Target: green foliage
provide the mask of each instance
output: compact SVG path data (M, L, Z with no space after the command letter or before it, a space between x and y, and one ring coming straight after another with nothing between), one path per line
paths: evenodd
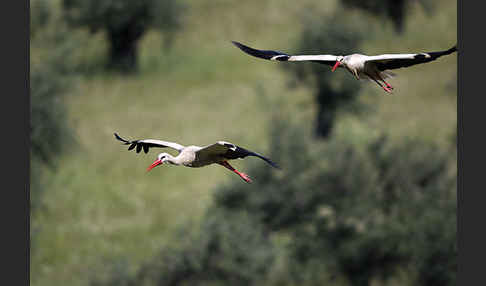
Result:
M104 275L100 275L95 278L91 278L89 285L92 286L129 286L133 285L133 278L129 270L129 263L124 260L117 260L113 261L106 261L106 265L108 265L107 270L103 271Z
M55 166L54 162L66 149L66 143L72 142L71 132L66 122L67 120L66 111L63 99L69 87L68 80L62 72L62 67L57 66L54 62L47 62L39 66L33 65L30 69L30 87L31 127L30 131L31 141L31 206L37 208L43 188L41 181L42 172L41 169L47 167L53 168Z
M384 137L372 140L365 146L356 146L333 136L328 143L318 145L305 137L297 128L279 126L274 133L273 146L280 146L271 156L284 166L282 173L272 171L264 167L255 167L250 173L263 174L251 189L240 184L222 189L217 193L216 205L234 211L245 210L259 218L267 230L276 233L284 233L291 236L291 250L289 267L296 282L319 283L313 279L322 279L323 275L337 273L344 277L353 285L369 285L373 279L387 279L396 274L397 268L418 272L417 283L421 285L454 283L456 259L455 240L455 208L455 176L450 173L450 153L440 150L433 144L416 140L407 141L399 144L393 143Z
M31 37L36 34L36 32L46 26L47 23L50 16L49 0L31 0L30 3L30 35Z
M32 66L30 79L31 91L31 147L32 155L44 162L48 163L62 151L63 146L62 144L67 132L65 107L61 98L67 87L60 70L57 70L56 65L50 67L48 63L46 66Z
M418 214L420 219L410 220L410 224L411 234L409 238L411 243L407 244L408 250L411 255L411 265L416 273L417 279L417 285L444 285L449 286L456 285L457 266L457 240L456 236L457 226L457 201L449 196L449 198L437 198L428 204L423 204L417 207L433 209Z
M73 78L76 69L76 65L73 59L73 51L78 45L78 39L71 36L61 21L57 18L52 3L48 1L40 0L33 2L31 24L35 32L31 34L30 92L31 122L31 128L30 132L31 140L31 204L34 208L39 205L40 196L45 185L42 181L42 169L46 167L55 168L55 160L66 150L68 145L74 142L71 131L67 123L67 114L64 99L66 95L72 92ZM54 33L52 27L58 28Z
M362 83L357 82L348 72L338 69L335 73L330 72L331 67L323 64L312 63L295 64L284 66L290 68L297 81L313 85L315 88L315 95L318 107L316 123L316 135L322 137L328 137L332 130L334 123L337 109L354 101L358 95ZM359 27L341 15L337 15L330 17L324 17L310 13L303 16L304 26L295 54L317 54L322 53L324 46L327 53L338 55L345 55L358 52L359 46L363 38L363 34Z
M103 285L238 285L250 285L262 279L266 274L273 260L273 247L262 231L259 222L254 220L251 216L243 212L227 212L222 209L213 208L209 211L195 233L188 225L179 232L176 238L178 246L167 247L144 264L134 277L125 280L126 275L119 271L113 272L112 277ZM96 281L93 285L99 285Z
M412 0L414 1L406 0L345 0L341 3L343 3L345 7L352 7L360 9L379 16L389 18L393 23L397 32L402 33L404 28L406 17L411 4L419 2L427 11L431 11L435 3L435 0L418 0L420 1Z
M109 67L126 72L134 71L137 67L137 46L140 39L148 30L153 27L158 29L166 35L165 43L166 47L170 46L174 38L174 33L182 27L182 15L184 7L179 0L142 0L138 1L122 0L63 0L63 5L67 21L73 26L88 27L92 33L101 30L106 32L110 45L110 58Z

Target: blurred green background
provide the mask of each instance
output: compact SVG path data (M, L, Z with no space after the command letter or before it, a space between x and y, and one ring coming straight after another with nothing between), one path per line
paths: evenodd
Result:
M232 39L253 47L293 53L374 54L446 50L457 42L456 0L283 1L229 0L198 1L156 0L132 1L31 0L30 74L31 94L31 249L30 280L32 285L435 285L455 285L457 267L456 224L456 145L457 57L455 53L431 63L393 71L399 76L388 81L396 88L391 96L370 81L357 81L343 69L331 74L329 67L310 63L276 63L250 57L231 44ZM234 167L250 175L255 182L250 185L218 165L198 169L164 166L147 173L145 169L160 153L153 149L149 154L130 152L113 137L113 131L129 139L151 138L203 146L223 139L267 156L281 165L283 170L272 170L256 157L234 162Z

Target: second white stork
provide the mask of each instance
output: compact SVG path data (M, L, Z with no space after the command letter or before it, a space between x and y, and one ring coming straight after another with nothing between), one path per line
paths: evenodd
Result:
M269 159L261 155L225 141L219 141L213 144L204 147L194 146L184 146L177 143L151 139L147 139L130 141L122 138L116 133L114 133L115 138L121 141L126 145L130 145L127 150L135 149L138 154L143 150L146 154L151 147L167 148L172 148L180 153L175 157L167 153L160 153L157 158L146 170L149 171L158 165L165 164L179 165L196 168L206 166L215 163L224 167L239 175L242 179L248 183L253 182L247 174L240 172L232 167L227 161L237 159L242 159L248 156L252 156L260 158L275 168L279 168L276 164Z
M390 93L393 88L385 79L395 75L387 70L402 68L433 61L442 56L450 54L457 51L456 46L444 51L401 54L386 54L371 56L360 54L353 54L345 56L340 56L324 54L312 55L289 55L278 51L268 50L260 50L249 47L233 40L232 43L246 53L256 57L274 61L309 61L332 66L333 73L339 67L344 67L358 80L364 78L374 81L387 92Z

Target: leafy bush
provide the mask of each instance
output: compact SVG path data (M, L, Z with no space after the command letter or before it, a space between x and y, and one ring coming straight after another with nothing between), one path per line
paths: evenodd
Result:
M242 212L227 212L221 209L214 208L209 211L195 231L190 229L190 225L186 225L178 234L173 245L166 248L142 265L135 277L127 277L125 271L112 271L112 275L102 283L95 280L91 285L229 285L250 285L262 279L266 274L273 259L273 247L261 228L259 222L254 220L251 216Z
M51 15L50 6L49 0L31 0L30 3L30 34L31 38L36 34L38 30L43 28L46 26Z
M63 147L62 142L65 137L67 132L66 119L66 114L62 100L60 97L66 90L66 86L59 71L52 67L45 66L35 67L31 68L30 84L31 86L31 147L32 155L37 158L46 163L50 163L52 158L57 156Z
M431 143L418 140L410 140L397 144L384 137L374 139L364 146L357 146L350 142L334 137L324 144L307 139L298 128L279 125L275 130L272 146L279 146L271 157L282 164L284 171L276 172L260 165L249 172L261 175L251 188L240 184L220 189L216 195L216 205L236 212L244 210L258 218L268 232L290 236L290 254L288 266L292 279L300 283L320 284L323 277L343 276L352 285L369 285L373 279L386 280L397 275L397 270L417 273L417 285L452 285L455 281L456 262L455 235L456 218L455 175L451 170L454 165L450 152L441 150Z
M424 0L414 1L406 0L345 0L341 3L343 3L345 7L351 7L358 8L381 17L385 17L389 19L393 22L396 31L400 33L403 32L405 22L407 14L411 4L415 3L419 3L426 8L426 11L431 11L435 3L433 1L435 0Z
M31 127L30 131L31 141L31 206L36 207L39 203L40 195L45 184L41 182L42 170L46 167L54 168L56 159L65 151L67 146L74 143L70 128L67 123L67 115L64 100L65 96L71 93L74 84L73 77L77 68L75 62L72 57L74 48L79 46L78 38L71 37L64 24L56 15L55 7L48 1L38 0L33 2L31 21L31 25L36 32L30 35L31 50L30 73L30 87Z
M173 40L174 33L181 28L182 21L181 21L184 8L180 1L174 0L141 0L137 1L123 0L63 0L63 5L68 22L73 26L88 27L92 33L101 30L106 32L110 46L110 54L109 67L115 69L125 72L134 71L137 67L137 45L142 36L152 27L156 28L164 32L166 37L165 42L168 48Z

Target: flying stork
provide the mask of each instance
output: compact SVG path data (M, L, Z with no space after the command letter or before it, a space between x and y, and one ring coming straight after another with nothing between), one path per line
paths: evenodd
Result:
M415 53L411 54L385 54L373 56L369 56L361 54L353 54L345 56L339 56L322 54L318 55L289 55L278 51L268 50L260 50L249 47L233 40L232 43L247 54L263 59L275 61L309 61L332 66L333 73L339 67L344 67L358 80L364 78L374 81L387 92L390 94L393 88L385 79L395 75L387 70L402 68L433 61L442 56L450 54L457 51L456 46L444 51Z
M128 150L135 149L138 154L143 150L146 154L151 147L171 148L179 152L178 156L174 157L167 153L160 153L157 158L146 170L149 171L158 165L165 164L179 165L196 168L206 166L215 163L224 167L239 175L242 179L248 183L253 182L247 174L240 172L232 167L227 161L237 159L242 159L248 156L254 156L263 160L275 168L279 168L276 164L269 159L261 155L225 141L219 141L213 144L204 147L194 146L184 146L177 143L151 139L135 140L131 141L121 138L117 133L113 133L116 139L122 141L125 145L129 145Z

